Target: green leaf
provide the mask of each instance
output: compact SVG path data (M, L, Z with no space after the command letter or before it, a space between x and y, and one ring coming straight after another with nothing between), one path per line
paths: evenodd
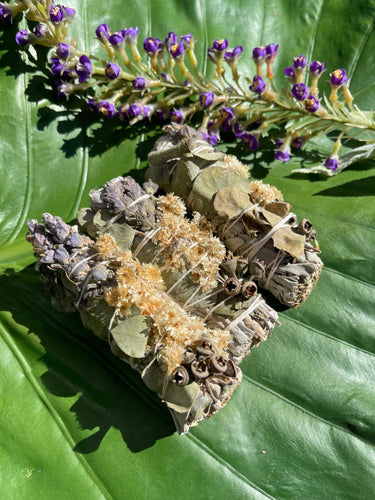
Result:
M151 319L145 316L139 315L135 315L120 321L111 331L111 333L117 345L121 350L121 351L130 356L136 358L143 358L145 355L148 337L150 332L151 323Z
M302 153L292 164L274 166L270 156L227 147L249 161L253 175L279 187L300 219L305 216L315 224L325 266L315 291L298 310L280 311L281 327L242 364L244 379L226 407L182 437L177 436L167 410L130 367L112 355L109 346L83 327L78 314L65 314L51 308L49 299L41 292L38 274L33 268L31 247L24 240L26 218L39 218L45 210L70 221L81 207L89 205L88 191L116 176L130 172L140 177L156 131L146 128L125 129L110 122L96 123L89 112L76 113L77 101L73 99L66 106L51 100L48 70L43 72L46 54L39 56L37 67L14 47L15 25L0 36L0 107L3 118L0 122L0 269L13 268L0 276L0 351L2 387L0 429L1 435L0 470L10 498L38 499L53 496L57 499L130 498L275 498L279 499L372 498L375 472L375 315L374 308L375 264L374 202L375 180L372 161L352 166L338 176L327 179L290 175L291 169L316 163L316 155L330 153L325 141L315 141L315 151ZM254 73L250 52L257 44L280 43L275 86L284 85L283 68L291 64L293 55L305 54L308 59L324 60L329 71L346 67L357 106L370 110L375 108L374 56L375 52L375 0L344 1L240 1L114 0L94 3L72 1L69 5L78 11L72 29L80 47L95 49L94 29L106 21L113 31L139 25L143 37L151 35L163 39L169 31L194 33L201 71L213 71L204 54L215 38L229 38L230 46L245 46L239 69Z

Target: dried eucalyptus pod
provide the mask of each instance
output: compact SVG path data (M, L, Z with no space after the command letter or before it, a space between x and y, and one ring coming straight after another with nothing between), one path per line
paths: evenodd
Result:
M170 410L179 433L184 433L199 421L209 417L226 404L234 388L241 382L241 373L238 364L259 342L267 338L278 321L276 312L269 307L255 289L251 295L243 294L244 272L238 277L238 293L227 294L225 285L230 279L224 264L228 259L224 245L212 233L212 229L206 218L197 213L193 218L186 218L186 206L178 197L171 195L156 197L157 186L148 180L141 188L131 177L118 177L108 182L101 188L90 193L91 207L79 210L77 226L70 226L57 217L45 213L40 224L35 219L28 223L29 231L27 238L38 255L37 266L50 293L53 304L63 310L78 310L85 327L110 344L112 351L140 373L145 384L158 393Z
M162 187L168 192L173 192L182 197L191 213L197 211L206 217L229 252L247 262L247 269L242 279L256 280L260 286L270 291L282 304L296 308L307 298L318 278L323 264L319 257L320 249L311 243L315 240L316 233L310 221L305 219L298 224L296 216L290 211L291 206L283 201L282 194L277 189L259 181L249 182L248 168L233 156L222 153L205 141L200 133L187 126L174 123L163 128L165 134L156 142L149 156L149 167L146 173L150 178L162 182Z

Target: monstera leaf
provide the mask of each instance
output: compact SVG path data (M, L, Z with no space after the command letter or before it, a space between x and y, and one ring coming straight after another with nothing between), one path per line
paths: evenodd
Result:
M282 326L243 363L244 380L223 410L182 437L176 436L169 413L128 366L113 357L107 345L83 328L77 314L60 313L52 309L32 265L34 258L24 239L26 218L38 218L46 210L69 221L88 203L88 191L115 176L130 172L140 177L157 129L118 129L107 123L95 124L88 113L77 113L74 99L64 107L52 101L47 72L43 70L46 52L41 51L35 61L17 53L14 43L15 27L1 34L0 162L0 257L3 274L0 278L1 486L8 499L77 498L205 498L349 499L373 497L375 480L375 327L374 176L371 162L355 165L336 177L327 179L289 174L301 164L309 165L327 150L323 140L288 165L274 166L265 155L247 155L254 176L279 187L299 217L310 217L317 230L325 266L318 284L308 301L297 310L280 311ZM374 53L374 0L249 1L112 0L97 2L70 2L78 11L73 30L80 46L95 49L95 26L106 21L114 30L139 25L143 35L163 37L170 31L195 33L202 71L211 71L204 54L214 38L229 38L231 46L242 44L247 55L241 58L241 68L252 72L251 48L263 43L279 43L277 86L283 83L283 67L289 65L294 55L305 54L308 59L324 60L328 69L347 68L357 105L367 110L375 107Z

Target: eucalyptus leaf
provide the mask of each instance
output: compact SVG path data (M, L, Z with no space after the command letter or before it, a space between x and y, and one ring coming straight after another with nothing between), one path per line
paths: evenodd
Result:
M151 323L151 319L145 316L139 315L134 315L119 321L115 327L111 329L111 334L117 345L125 354L135 358L141 358L145 356L147 343L150 331Z

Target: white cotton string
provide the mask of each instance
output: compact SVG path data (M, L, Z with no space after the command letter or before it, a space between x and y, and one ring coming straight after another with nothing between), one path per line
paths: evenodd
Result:
M70 278L77 267L99 255L99 253L96 253L78 262L73 268L70 272L68 276Z
M262 297L258 295L255 300L251 303L249 307L234 319L226 328L226 330L230 330L243 320L243 319L249 315L259 306L262 301Z
M266 234L263 238L253 245L246 251L243 253L243 257L246 257L250 261L256 254L275 233L275 232L284 227L290 227L290 225L286 222L295 214L289 213Z
M143 199L147 199L151 196L148 194L144 194L146 195L143 195L138 198L131 203L126 207L127 209L133 206L141 201L145 200Z
M145 245L161 228L160 227L156 228L158 229L152 230L146 235L145 236L142 241L137 247L134 253L133 254L134 257L136 257L140 251Z
M186 307L188 303L189 303L196 293L196 292L187 300L183 307L184 309L188 309L199 303L208 299L220 293L224 290L224 288L220 288L220 289L210 293L211 294L208 294L196 301L191 304L187 307ZM201 288L199 287L197 290L198 290Z
M196 268L197 268L204 258L206 258L207 254L206 252L201 259L192 267L185 272L169 289L167 292L168 295L184 278Z
M222 231L221 238L224 238L225 234L234 226L245 213L258 207L259 205L259 203L257 203L241 211L241 213L233 219L228 219L225 224ZM226 227L229 222L232 222L229 227Z

